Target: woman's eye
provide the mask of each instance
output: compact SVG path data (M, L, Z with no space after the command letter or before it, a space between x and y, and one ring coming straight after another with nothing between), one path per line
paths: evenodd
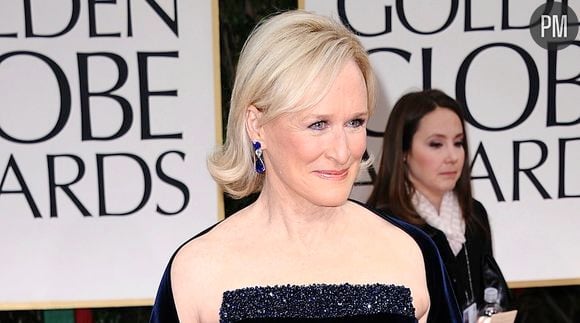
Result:
M327 124L326 121L317 121L309 126L310 129L317 130L321 130L325 128L326 128Z
M442 144L438 142L430 142L429 145L429 147L435 148L439 148L442 147Z
M464 143L463 141L459 141L454 143L456 147L463 147Z
M365 120L360 118L359 119L355 119L348 122L347 125L348 127L355 128L361 127L365 124Z

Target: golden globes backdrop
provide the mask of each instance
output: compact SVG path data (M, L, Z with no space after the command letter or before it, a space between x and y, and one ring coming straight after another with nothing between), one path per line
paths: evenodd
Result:
M166 263L176 246L218 219L218 190L206 170L205 158L216 142L215 62L212 32L215 22L217 1L144 0L140 1L92 1L68 0L36 1L3 1L0 7L0 246L0 308L10 308L149 304L153 298Z
M333 17L354 30L368 51L382 88L376 114L369 123L368 150L376 157L375 166L379 163L383 133L390 109L398 98L408 91L431 87L442 89L466 105L474 194L486 206L491 222L495 255L511 286L531 286L561 284L577 284L580 280L580 257L576 247L580 244L580 111L580 42L577 36L567 48L549 52L534 42L529 29L532 13L545 2L524 0L498 1L414 1L392 0L344 1L307 0L302 4L305 9ZM363 201L369 196L371 171L363 174L352 196ZM569 4L576 13L580 12L578 1Z

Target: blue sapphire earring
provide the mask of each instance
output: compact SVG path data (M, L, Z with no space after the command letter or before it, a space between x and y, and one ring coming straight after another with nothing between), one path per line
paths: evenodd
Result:
M261 148L261 145L259 141L253 141L253 146L255 157L254 161L255 171L260 174L261 174L265 173L266 169L264 161L262 156L263 152Z

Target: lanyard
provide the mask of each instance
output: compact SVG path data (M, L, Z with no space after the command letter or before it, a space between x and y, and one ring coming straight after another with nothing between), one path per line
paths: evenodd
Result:
M466 298L468 301L468 303L474 302L475 301L474 294L472 279L472 277L470 267L469 257L467 245L465 243L463 244L465 252L467 269L469 284L471 295L471 299L468 294L467 296L467 291L465 291L466 297Z

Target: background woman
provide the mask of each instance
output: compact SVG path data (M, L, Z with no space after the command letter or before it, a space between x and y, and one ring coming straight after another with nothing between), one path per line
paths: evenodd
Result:
M452 282L459 306L465 311L464 316L477 315L477 306L482 306L485 286L483 276L484 263L492 258L492 244L487 213L482 204L472 198L468 160L468 148L463 116L461 107L455 100L438 90L428 90L406 94L399 99L392 110L385 131L381 163L368 204L384 210L422 228L435 242L443 259ZM503 277L499 277L504 285Z

